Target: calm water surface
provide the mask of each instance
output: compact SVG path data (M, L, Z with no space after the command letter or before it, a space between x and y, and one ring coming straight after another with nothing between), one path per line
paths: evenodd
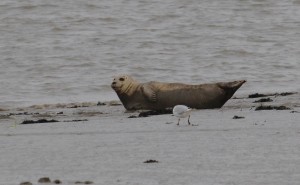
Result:
M83 0L22 0L18 1L0 0L0 107L15 107L36 104L68 102L101 101L118 99L110 87L113 76L126 73L131 75L143 82L152 80L168 82L203 83L244 79L248 81L236 94L241 95L257 92L265 92L300 91L300 0L229 0L225 1L215 0L198 1L194 0L148 0L91 0L87 1Z

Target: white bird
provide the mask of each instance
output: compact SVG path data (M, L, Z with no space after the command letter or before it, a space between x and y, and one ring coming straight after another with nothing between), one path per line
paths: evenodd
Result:
M191 124L189 120L191 111L192 111L192 109L184 105L176 105L175 107L174 105L173 111L173 115L177 117L178 118L178 122L177 125L179 125L180 118L184 118L188 117L188 122L189 126Z

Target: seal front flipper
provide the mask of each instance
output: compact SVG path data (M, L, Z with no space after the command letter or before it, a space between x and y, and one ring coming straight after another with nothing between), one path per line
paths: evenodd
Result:
M148 100L151 102L153 102L153 103L157 101L157 95L152 86L148 84L143 84L141 87L141 89L143 94L147 99Z

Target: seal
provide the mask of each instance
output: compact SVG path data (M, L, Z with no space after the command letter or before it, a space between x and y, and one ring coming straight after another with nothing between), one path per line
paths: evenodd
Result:
M168 108L172 108L176 105L185 105L191 108L200 109L208 109L221 108L233 95L246 81L244 80L229 82L223 82L207 84L192 85L180 83L167 83L152 81L144 83L140 83L128 75L121 75L114 78L111 86L115 91L124 106L128 110L162 110Z

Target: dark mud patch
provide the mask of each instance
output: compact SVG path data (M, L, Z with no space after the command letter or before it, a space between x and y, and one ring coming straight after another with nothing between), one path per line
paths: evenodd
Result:
M128 118L134 118L147 117L156 115L171 114L172 114L172 110L170 109L165 109L163 110L152 110L148 111L140 112L138 116L134 115L129 116Z
M134 115L132 115L127 118L138 118L138 116Z
M49 123L58 122L60 121L52 119L50 120L44 119L41 119L37 120L25 120L21 123L19 124L30 124L45 123Z
M37 120L25 120L21 123L19 124L34 124L47 123L62 122L84 122L89 120L87 119L80 119L68 120L60 121L53 119L49 120L45 119L41 119Z
M93 184L93 182L91 181L76 181L75 184Z
M31 113L25 112L20 112L16 113L9 113L8 116L13 116L26 115L38 115L41 113L35 112Z
M81 112L73 113L75 115L86 116L91 117L101 115L105 113L98 111L79 111Z
M274 106L268 105L270 106L264 106L262 105L257 107L256 106L255 111L266 110L291 110L291 108L284 106Z
M171 114L172 114L172 110L170 109L166 109L164 110L155 110L142 112L137 116L140 117L146 117L156 115Z
M69 108L73 108L71 109L81 108L90 107L87 105L74 105L66 107Z
M0 119L10 119L10 116L8 115L0 115Z
M95 105L99 106L103 106L107 104L103 102L99 102Z
M43 177L39 179L38 182L40 184L50 184L51 182L50 178L48 177ZM20 185L34 185L30 182L28 181L26 182L21 182ZM55 184L59 184L63 183L59 180L57 179L52 182Z
M158 161L156 160L150 159L143 162L144 163L158 163Z
M239 116L235 115L235 117L234 115L232 119L245 119L245 117L241 116Z
M57 179L52 182L55 184L61 184L62 182L58 179Z
M300 113L299 111L292 111L289 113Z
M262 98L253 102L254 103L259 103L268 102L272 102L274 101L270 98Z
M0 108L0 112L3 111L8 111L8 109Z
M297 94L297 92L286 92L282 93L278 94L278 93L274 95L279 96L286 96L290 95Z
M32 185L32 183L30 182L21 182L20 185Z
M275 93L261 94L257 93L251 94L247 97L249 98L257 98L261 97L276 96L286 96L290 95L297 94L297 92L285 92L281 93Z
M247 97L250 98L256 98L269 96L270 95L256 93L255 94L251 94Z
M10 116L25 116L23 115L29 116L27 115L34 116L38 116L41 114L37 112L30 113L28 112L13 112L15 113L11 113L0 115L0 119L8 119L12 117Z
M111 101L107 103L109 104L107 105L112 106L119 106L123 104L119 101Z
M65 120L62 122L80 122L89 121L86 119L77 119L73 120Z

